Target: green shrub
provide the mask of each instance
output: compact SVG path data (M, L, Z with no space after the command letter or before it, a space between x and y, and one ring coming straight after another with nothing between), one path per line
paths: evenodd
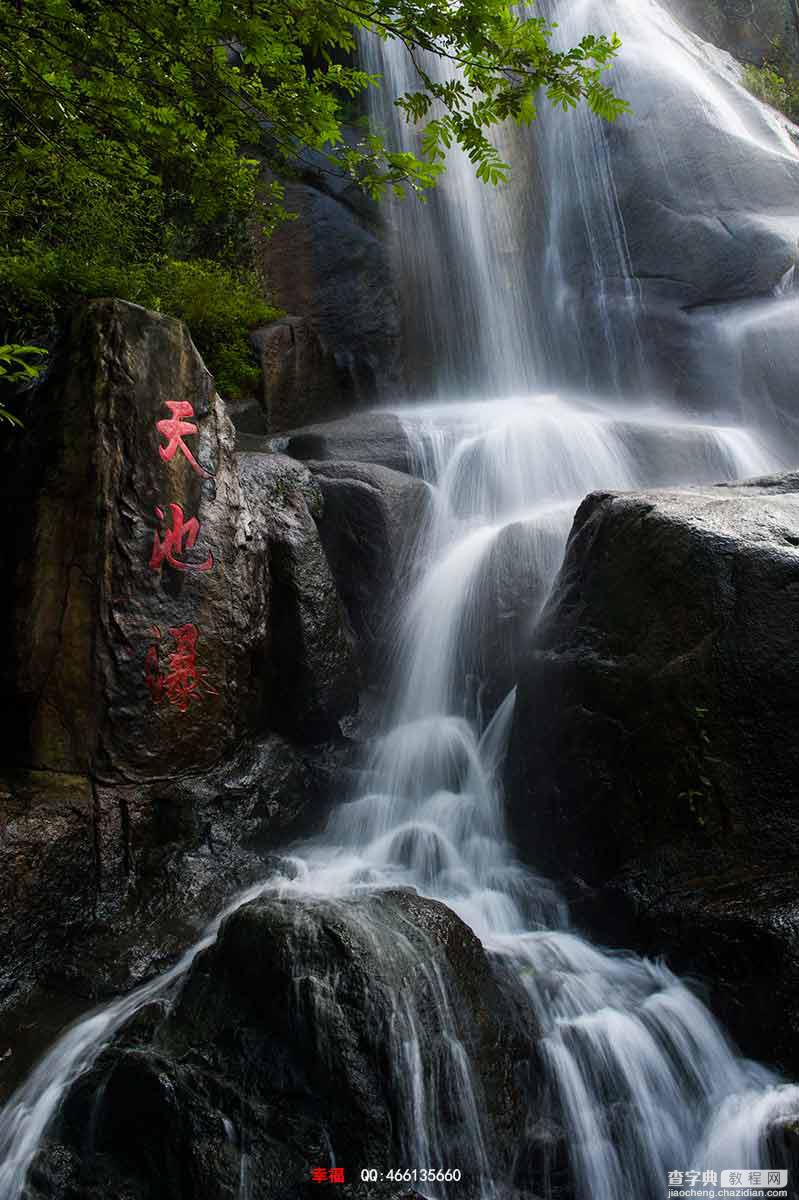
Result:
M799 123L799 82L788 72L784 77L773 65L767 64L760 67L750 64L744 67L743 80L748 90L759 99L777 109L793 121Z
M6 396L13 393L19 384L28 384L37 377L43 368L43 361L46 357L47 351L40 347L15 344L0 345L0 421L22 428L22 421L6 407Z
M156 266L152 275L152 288L140 302L151 308L177 316L186 322L198 347L215 378L219 391L232 400L257 385L260 372L254 361L248 336L253 329L275 319L281 313L264 300L262 284L256 272L242 268L234 272L211 260L164 260Z
M0 275L7 336L32 341L48 341L64 316L79 301L109 295L184 319L222 394L233 400L256 386L259 375L249 344L249 332L281 314L264 300L262 281L255 271L242 267L231 269L209 259L181 260L161 257L141 262L115 262L103 256L94 257L84 248L47 246L31 238L9 249L0 249Z

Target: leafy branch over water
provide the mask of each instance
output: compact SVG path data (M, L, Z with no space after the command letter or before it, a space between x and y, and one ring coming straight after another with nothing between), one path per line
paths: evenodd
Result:
M170 0L0 0L0 285L0 335L10 342L47 340L64 310L82 298L113 290L125 299L166 294L178 261L202 261L208 271L228 272L230 294L247 288L252 313L264 302L264 282L252 279L252 223L267 231L286 217L283 183L301 173L312 151L316 168L354 179L374 198L388 190L422 192L438 180L448 146L462 145L480 177L492 184L504 179L508 170L488 137L492 126L509 119L524 123L534 120L540 95L564 110L583 102L609 120L627 109L602 80L619 49L618 39L586 35L577 47L560 52L551 48L552 29L541 17L522 17L502 0ZM384 83L357 63L357 39L364 34L400 40L416 67L420 86L411 94L394 98L410 121L423 122L418 154L397 150L368 128L345 137L345 129L367 90ZM229 386L248 371L242 325L235 351L213 339L199 348L212 359L222 349L234 364ZM448 83L431 77L428 54L453 66Z

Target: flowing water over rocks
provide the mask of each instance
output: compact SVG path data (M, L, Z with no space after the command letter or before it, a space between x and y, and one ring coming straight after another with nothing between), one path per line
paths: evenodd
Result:
M746 432L647 415L638 421L540 396L534 400L408 409L399 414L434 489L434 515L416 557L417 580L398 629L391 716L365 767L361 794L334 809L325 832L293 853L283 873L264 884L261 895L293 900L296 919L320 920L325 906L356 940L376 943L375 960L395 972L383 984L374 976L372 1008L394 1033L386 1038L404 1164L458 1163L468 1179L460 1194L487 1197L552 1185L583 1200L660 1196L674 1164L706 1170L760 1162L775 1124L799 1097L765 1069L738 1057L701 1002L665 966L599 950L578 937L554 888L518 864L506 835L499 775L514 705L512 690L491 715L483 709L471 612L478 604L485 565L508 527L526 530L529 562L511 560L532 583L523 620L532 622L558 564L559 552L578 495L601 481L628 487L640 482L640 446L675 439L682 452L673 469L679 478L732 478L763 470L766 454ZM456 1020L446 962L430 957L371 907L351 907L356 898L410 887L447 905L478 935L493 962L496 978L522 1013L530 1048L546 1080L525 1128L515 1127L516 1144L502 1174L480 1104L486 1079L465 1047L460 1013ZM3 1198L22 1196L23 1178L47 1122L77 1073L89 1071L105 1046L135 1011L174 992L175 982L213 939L217 927L166 976L77 1026L53 1051L7 1107L0 1128L6 1155L0 1180ZM339 967L301 938L289 944L287 969L301 991L307 978L314 1027L333 1068L344 1053L343 1012L352 1011ZM417 971L428 976L420 999L400 983ZM281 1194L269 1191L250 1171L251 1195ZM453 1136L454 1127L470 1131L464 1141Z
M118 1035L130 1018L156 1000L162 1006L150 1043L169 1048L205 1028L202 1001L236 939L257 958L252 931L282 929L281 975L332 1071L338 1046L349 1046L341 1090L376 1097L363 1119L384 1152L393 1147L397 1165L460 1168L462 1184L416 1184L426 1196L572 1197L576 1200L654 1200L666 1191L668 1172L787 1165L799 1093L768 1070L739 1056L700 999L664 965L592 946L576 933L557 889L519 863L506 831L500 775L513 715L517 661L556 574L575 507L589 490L710 483L766 473L784 464L771 438L731 420L743 407L737 393L709 415L648 398L664 376L648 352L654 312L639 270L644 239L625 224L628 193L616 180L612 138L582 114L560 132L548 120L538 146L553 199L533 222L546 230L551 311L533 303L521 249L524 180L497 198L479 189L467 163L456 157L449 182L423 219L396 214L400 268L420 301L412 323L426 354L435 346L436 401L397 409L392 424L410 449L409 467L432 487L432 512L407 567L411 593L396 616L389 695L380 732L366 756L359 788L335 808L323 833L293 849L280 872L237 901L212 950L219 923L168 974L80 1023L57 1044L0 1115L0 1199L19 1200L32 1163L37 1196L101 1195L67 1189L47 1161L71 1137L68 1118L47 1128L64 1097L80 1113L80 1092L104 1052L125 1052ZM634 46L645 9L654 51L684 81L708 130L723 125L726 153L752 155L749 171L799 178L799 157L778 121L742 93L728 64L676 29L656 4L609 6ZM529 1066L523 1122L501 1106L476 1032L490 1007L512 1014L516 1041L502 1052ZM219 1145L237 1148L235 1187L223 1185L208 1153L208 1196L302 1196L301 1186L277 1180L227 1115L215 1124ZM750 206L738 237L763 277L748 283L761 294L790 267L785 255L799 219L774 212L761 222ZM729 277L699 287L687 274L676 283L679 301L737 293ZM393 90L404 90L407 66L399 48L374 49ZM578 4L564 21L564 36L602 24L593 4ZM649 53L623 77L643 89L662 78ZM372 1022L381 1031L384 1063L352 1049ZM337 1165L336 1122L320 1114L308 1129L327 1129L326 1162ZM390 1089L394 1132L386 1141L381 1095ZM470 976L480 977L494 999L468 997ZM660 316L682 320L659 283ZM150 1180L120 1195L166 1195ZM469 945L459 968L440 946ZM670 229L665 250L687 248L679 229ZM316 433L305 457L329 457ZM373 996L354 984L359 972L374 981ZM344 957L319 951L326 938L335 941ZM552 378L573 391L543 392ZM186 1098L165 1067L171 1093ZM745 239L760 221L764 238ZM349 1161L347 1168L391 1165ZM269 988L268 963L258 979Z

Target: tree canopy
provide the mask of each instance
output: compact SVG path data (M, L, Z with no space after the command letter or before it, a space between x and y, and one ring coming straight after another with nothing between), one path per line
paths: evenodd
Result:
M500 0L302 0L24 0L4 0L0 7L0 126L4 209L13 215L30 203L44 210L71 179L86 187L133 186L142 202L159 203L161 193L189 205L200 221L252 204L261 154L276 168L291 168L304 146L327 152L332 166L355 175L374 194L391 185L430 186L446 145L460 141L486 179L499 179L505 172L486 134L487 127L506 119L533 120L538 89L565 108L583 101L611 120L626 108L601 79L618 48L617 40L587 34L578 46L563 53L550 48L551 30L542 17L521 17ZM401 39L418 70L419 88L397 100L412 120L428 120L421 156L399 153L370 133L355 147L342 141L342 123L352 99L380 81L358 67L354 54L359 33ZM460 74L442 85L425 71L424 52L450 59Z
M217 291L226 289L217 269L247 268L243 232L255 213L263 228L284 217L281 182L299 170L307 148L325 156L330 170L353 176L373 197L391 189L421 191L435 184L449 145L460 143L485 181L498 183L509 171L490 141L490 127L504 120L533 121L540 93L564 110L584 102L604 118L613 119L627 107L604 82L603 74L618 50L618 40L586 34L579 45L564 51L553 49L549 24L540 16L521 16L503 0L161 0L0 0L0 280L7 282L4 337L28 341L38 325L23 318L38 307L49 321L68 296L111 289L148 303L158 299L159 281L141 276L141 264L192 259L208 264ZM358 37L399 38L416 67L417 88L395 102L423 130L417 155L392 147L361 121L357 138L342 136L367 89L381 83L357 62ZM450 62L451 72L430 72L430 55Z

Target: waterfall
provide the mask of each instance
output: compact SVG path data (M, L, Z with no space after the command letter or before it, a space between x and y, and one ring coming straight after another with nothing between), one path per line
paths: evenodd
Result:
M535 138L511 129L497 135L517 169L512 183L493 192L477 181L466 158L455 151L441 191L423 208L392 205L397 266L427 400L396 409L414 446L416 467L435 492L434 516L415 552L415 586L397 620L392 682L381 734L364 762L361 792L332 811L325 832L292 852L291 869L261 885L284 896L311 896L342 905L359 890L407 885L450 906L475 931L494 960L527 997L530 1039L539 1038L554 1113L567 1130L575 1200L648 1200L665 1195L669 1170L765 1166L770 1130L798 1116L799 1094L766 1069L740 1057L700 1000L663 965L591 946L570 927L568 910L553 885L518 863L506 832L500 778L515 692L491 698L482 686L480 641L495 616L484 603L493 568L519 572L533 593L520 635L527 636L558 567L574 509L590 489L715 482L764 473L782 464L769 438L740 423L747 374L729 351L729 326L712 316L717 396L732 388L712 412L658 386L663 368L651 328L656 306L650 283L633 270L643 251L627 234L628 189L616 174L615 137L586 112L544 116ZM615 83L624 95L629 84L658 156L656 105L665 87L685 89L689 111L722 139L747 179L767 163L799 164L797 152L777 119L742 90L728 58L686 34L651 0L618 0L611 4L566 0L550 7L565 43L586 31L618 27L627 46ZM133 1012L156 996L166 1002L196 953L215 937L218 921L184 959L158 980L80 1022L60 1040L0 1114L0 1200L19 1200L28 1166L65 1090ZM418 1021L397 987L389 1041L409 1164L435 1151L445 1160ZM470 1066L454 1032L447 980L435 977L428 988L446 1036L441 1071L454 1095L478 1196L511 1195L511 1183L491 1178ZM368 68L384 76L386 97L373 114L407 148L416 134L400 125L386 98L412 87L412 73L403 47L374 40L365 47ZM783 292L723 318L749 333L758 320L777 330L793 300ZM669 134L683 173L692 171L689 127ZM408 955L412 949L378 928L372 933L383 954ZM771 238L795 238L794 217L768 218ZM664 176L678 167L670 156L661 162ZM691 187L710 186L697 174Z
M518 192L524 178L521 174L510 184L494 192L479 181L466 154L455 149L448 157L446 192L437 190L423 206L400 199L389 206L408 338L425 385L441 396L507 394L517 387L527 391L536 381L536 368L527 349L534 330L524 259L526 205ZM418 78L403 46L370 38L361 43L366 68L382 76L384 85L372 100L372 120L391 144L418 153L419 139L394 106L391 98L418 88ZM513 157L518 139L511 130L499 130L497 136L505 157ZM428 56L425 63L433 78L442 79L446 68Z
M587 30L620 35L624 49L612 74L613 87L631 104L633 115L608 128L583 108L564 121L558 113L542 111L536 141L539 177L545 182L533 260L544 263L532 288L539 313L538 344L544 382L615 395L673 397L682 407L729 414L737 421L768 423L768 392L786 388L771 346L748 342L748 370L743 373L729 343L740 317L755 305L765 327L786 325L778 295L796 260L799 216L791 198L799 181L795 133L782 118L741 86L741 69L729 55L688 32L655 0L577 0L569 4L546 0L543 11L557 21L556 45L571 46ZM799 307L794 307L792 332L795 338ZM751 395L755 377L762 395Z

